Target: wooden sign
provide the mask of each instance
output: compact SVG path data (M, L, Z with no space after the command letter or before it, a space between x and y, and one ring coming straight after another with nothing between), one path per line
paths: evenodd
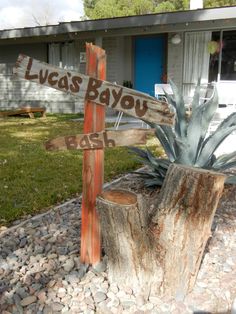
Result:
M87 101L91 101L97 104L103 105L128 114L137 118L163 125L174 125L174 115L167 103L159 101L156 99L146 94L121 86L107 82L93 76L84 75L79 73L62 69L34 59L28 56L21 54L18 58L15 66L12 72L20 77L39 84L51 87L56 89L79 97Z
M51 151L60 150L67 150L100 149L108 147L127 146L138 144L146 144L147 135L154 134L154 129L129 129L127 130L111 131L107 131L94 133L74 135L75 136L69 136L59 137L52 140L47 141L45 144L46 149Z

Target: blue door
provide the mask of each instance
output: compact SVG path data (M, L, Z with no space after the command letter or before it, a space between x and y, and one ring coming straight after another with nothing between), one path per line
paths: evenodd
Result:
M161 78L162 78L164 67L164 36L160 36L156 37L141 37L135 39L135 57L134 66L135 70L134 77L135 75L134 82L134 89L138 90L154 96L154 84L162 82Z

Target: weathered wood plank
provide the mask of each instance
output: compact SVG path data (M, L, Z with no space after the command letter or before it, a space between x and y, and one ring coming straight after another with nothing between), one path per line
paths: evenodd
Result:
M130 130L108 131L100 132L84 134L80 134L72 136L68 136L60 137L50 140L45 143L45 148L52 151L57 150L68 150L99 149L108 147L127 146L137 144L146 144L147 139L147 135L154 134L154 129L128 129Z
M0 116L5 117L9 116L22 115L28 114L30 118L34 118L34 113L41 113L42 117L46 117L46 108L38 107L31 107L27 106L29 107L22 107L17 109L1 111L0 114Z
M166 125L174 125L174 115L167 103L159 101L149 95L121 86L107 82L92 75L85 75L75 72L62 69L37 60L25 55L21 54L18 58L13 71L18 77L23 78L41 85L48 86L56 89L76 96L89 101L121 111L137 118L151 122Z
M90 264L94 265L100 261L101 252L100 223L96 208L96 196L101 193L104 179L104 149L97 149L95 150L84 150L83 157L83 182L82 205L82 215L81 238L81 247L80 258L82 263ZM88 61L86 67L86 74L105 80L106 76L106 55L104 50L91 44L86 44L86 58ZM85 104L84 129L84 133L101 132L105 130L105 107L94 104L91 100L87 100Z

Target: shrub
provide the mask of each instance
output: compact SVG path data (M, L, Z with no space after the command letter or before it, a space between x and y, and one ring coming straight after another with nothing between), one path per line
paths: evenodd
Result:
M216 89L214 89L213 95L209 100L202 102L200 98L200 81L199 79L194 95L191 106L191 112L190 116L187 115L183 97L174 83L170 82L173 92L173 96L166 95L169 103L174 109L176 113L176 121L174 127L155 124L145 121L150 127L155 129L155 134L165 151L167 158L158 158L148 149L142 149L131 147L130 149L138 158L143 164L148 166L148 170L136 173L144 177L146 186L151 186L162 185L170 163L175 163L217 171L221 172L236 166L236 151L216 157L214 153L227 136L236 130L236 112L228 116L211 135L207 135L209 127L218 106L218 97ZM228 183L236 184L236 176L229 175L226 181Z

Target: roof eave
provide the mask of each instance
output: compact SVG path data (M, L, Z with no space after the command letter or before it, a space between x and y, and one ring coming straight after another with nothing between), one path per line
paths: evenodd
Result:
M207 9L203 9L187 11L181 11L157 14L151 14L139 16L120 17L116 18L70 22L64 22L57 25L53 25L6 30L0 31L0 39L20 38L25 37L46 36L64 34L66 33L99 31L109 29L109 30L127 28L164 25L184 23L201 22L214 20L216 21L236 18L236 6L230 7Z

